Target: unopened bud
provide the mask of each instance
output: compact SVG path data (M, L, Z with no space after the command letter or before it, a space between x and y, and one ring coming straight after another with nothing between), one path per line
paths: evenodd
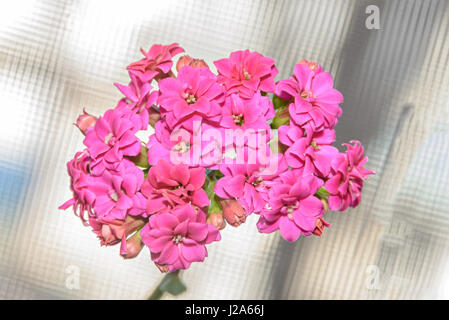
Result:
M240 225L246 221L246 214L244 209L236 200L230 199L220 199L219 202L223 209L223 215L226 221L231 225L235 227L239 226Z
M80 115L77 120L75 124L79 129L84 136L86 133L87 128L94 126L98 118L90 114L89 114L84 110L83 109L83 114Z
M120 252L120 255L125 259L131 259L136 257L141 251L144 245L142 241L141 240L140 231L136 231L136 233L124 242L122 239L122 244Z
M204 60L200 59L194 59L187 55L185 55L180 58L179 59L176 65L176 70L179 72L180 69L185 66L190 66L194 68L200 68L207 67L208 69L208 66Z
M223 213L219 212L215 213L210 213L207 219L207 223L213 225L219 230L225 229L226 223L223 217Z
M325 228L330 226L330 224L325 221L325 220L321 218L317 218L315 222L316 227L315 228L313 232L314 235L321 236Z

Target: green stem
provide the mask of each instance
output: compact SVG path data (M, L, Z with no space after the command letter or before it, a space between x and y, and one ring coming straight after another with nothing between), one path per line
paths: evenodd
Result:
M185 291L186 289L185 285L182 282L179 277L179 270L172 272L165 275L160 282L147 299L148 300L157 300L161 299L165 292L167 292L173 295L177 295Z
M160 290L159 286L155 288L151 294L147 299L148 300L157 300L161 299L162 295L163 297L164 292L161 290Z

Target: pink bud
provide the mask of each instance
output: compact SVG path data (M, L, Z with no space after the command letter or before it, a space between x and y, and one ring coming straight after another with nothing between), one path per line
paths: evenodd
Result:
M140 235L140 231L137 231L135 234L125 241L124 245L122 242L122 247L120 251L120 255L125 259L130 259L134 258L139 254L142 249L144 245L141 239Z
M235 227L239 226L240 225L246 221L246 216L244 208L235 200L229 199L220 199L219 202L223 209L223 215L226 221L231 225Z
M83 108L83 114L80 115L77 120L75 124L79 129L84 136L88 127L94 126L98 118L90 114L88 114Z
M226 224L225 220L223 218L223 213L219 212L220 213L211 213L207 219L207 223L213 225L219 230L221 230L225 228Z
M185 66L190 66L194 68L200 68L207 67L208 69L208 66L204 60L200 59L194 59L187 55L185 55L180 58L179 59L176 65L176 70L179 72L180 69Z
M118 244L122 239L132 233L137 229L145 224L146 220L140 217L136 217L128 215L124 220L97 221L91 218L89 221L94 233L96 233L101 242L101 244L106 246Z
M325 228L330 226L330 224L325 221L325 220L321 218L317 218L315 222L316 226L313 232L314 235L321 236Z

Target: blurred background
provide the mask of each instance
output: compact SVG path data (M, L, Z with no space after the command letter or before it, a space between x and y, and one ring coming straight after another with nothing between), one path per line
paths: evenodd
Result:
M207 262L195 264L181 275L189 290L176 298L193 299L449 299L449 34L449 1L354 1L345 0L207 1L142 0L50 1L15 0L3 3L0 12L0 293L0 299L144 299L162 277L145 250L135 260L125 261L118 255L119 247L101 247L95 236L70 210L61 211L56 208L71 197L65 165L82 146L82 136L72 124L85 107L89 113L100 114L115 105L121 95L112 82L127 83L126 65L141 58L139 47L147 49L154 43L180 43L191 56L205 59L209 64L235 50L247 48L275 58L280 73L277 79L289 76L295 63L304 58L317 61L335 77L335 87L344 94L343 115L337 127L338 145L355 138L363 142L369 157L368 167L378 172L365 184L361 206L343 213L331 212L325 218L333 225L320 237L302 238L294 243L287 243L277 234L258 234L255 224L258 217L251 216L238 230L228 226L222 233L222 241L210 246ZM79 286L68 280L79 275Z

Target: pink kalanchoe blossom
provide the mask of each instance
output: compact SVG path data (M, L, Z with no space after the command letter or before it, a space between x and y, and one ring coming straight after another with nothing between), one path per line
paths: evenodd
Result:
M324 178L329 175L331 168L331 162L338 154L338 149L337 149L331 145L335 140L335 131L328 129L313 133L313 135L305 137L300 137L301 134L299 130L293 126L287 130L283 128L279 133L280 141L284 144L288 145L293 142L288 148L285 153L285 158L289 166L293 168L304 168L304 172L313 173ZM296 136L297 140L292 142Z
M93 180L89 188L95 195L95 200L93 207L95 214L97 218L104 218L110 220L116 219L123 220L127 214L135 216L138 215L146 216L145 211L145 199L140 192L140 188L144 180L144 173L129 160L123 159L120 167L120 171L116 172L105 170L102 175Z
M165 118L168 126L172 129L182 122L187 122L188 119L192 119L192 115L197 115L209 121L216 122L220 121L221 105L224 99L223 89L216 81L216 76L207 68L194 68L190 66L186 66L179 70L177 78L168 78L164 79L159 83L160 95L158 102L160 104L161 116ZM192 128L192 125L183 124Z
M208 196L202 187L205 181L205 168L190 168L186 165L182 164L175 165L165 160L161 160L149 170L148 177L142 186L142 192L146 199L146 210L148 215L164 212L169 212L173 207L190 203L200 208L208 206L210 202Z
M311 125L314 131L318 131L324 128L333 128L342 112L339 104L343 102L343 97L340 92L333 88L333 79L329 72L317 72L311 69L308 64L300 63L295 66L293 77L282 80L277 83L275 93L282 98L288 100L294 99L294 102L289 105L289 109L291 120L300 126Z
M127 215L124 219L118 220L120 219L97 218L93 217L89 218L89 224L92 228L94 233L96 234L100 241L101 245L109 246L117 244L121 242L126 242L126 238L140 227L141 227L147 222L144 218L137 216L133 216Z
M321 218L324 212L322 201L313 195L323 184L322 180L310 174L303 176L303 171L299 169L294 169L283 172L271 187L268 193L268 202L264 209L260 213L261 216L257 224L258 230L263 233L271 233L279 229L282 236L285 240L292 242L298 239L300 234L307 236L312 235L316 227L316 219Z
M113 170L117 170L121 163L123 156L135 156L139 154L141 150L141 143L135 135L136 131L140 128L141 124L139 117L129 110L121 108L115 108L107 111L104 115L98 119L94 127L88 129L83 143L86 145L93 160L90 166L91 171L93 175L101 175L105 169Z
M204 68L202 67L208 68L208 66L206 62L202 59L196 59L192 58L188 55L185 55L180 58L179 59L176 65L176 70L179 72L180 69L185 66L190 66L194 68Z
M266 171L267 167L257 164L238 164L228 165L224 164L220 166L220 171L225 175L218 180L215 186L214 191L218 196L224 199L237 199L239 203L244 207L247 216L253 212L258 213L264 208L266 203L265 199L265 195L272 180L278 176L280 172L284 172L287 168L286 164L282 156L278 154L273 156L272 161L277 161L277 167L274 173Z
M155 112L153 107L156 103L158 98L158 91L151 91L153 87L147 82L142 81L133 71L129 71L129 75L131 79L131 81L128 86L122 85L118 83L113 84L126 96L121 101L118 106L118 108L128 108L132 110L139 116L141 120L141 124L139 129L146 130L150 121L150 114L156 113Z
M359 141L350 141L354 145L346 144L347 150L345 154L340 153L332 162L332 170L331 177L325 182L325 189L330 193L328 201L330 210L345 211L350 206L355 207L361 202L361 193L363 186L363 182L367 179L367 175L373 174L376 172L363 168L369 157L364 156L364 149Z
M150 82L155 78L161 78L167 75L171 70L173 63L172 58L176 55L185 51L176 42L170 45L166 45L156 44L151 47L147 53L142 48L141 51L145 57L142 59L129 65L127 68L129 70L135 71L138 76L142 81L146 82Z
M218 229L214 226L206 223L206 215L203 211L194 209L191 205L187 204L173 209L171 213L163 213L150 216L149 222L141 231L142 240L150 249L152 260L160 266L167 266L170 272L181 269L186 269L190 266L192 262L202 262L207 256L207 250L205 245L221 239Z
M214 62L219 74L218 81L224 85L226 90L226 95L237 93L243 98L250 99L259 90L266 92L274 92L275 88L274 78L279 73L274 64L274 59L264 56L257 52L251 52L248 50L232 52L229 58L222 59Z
M88 113L84 110L83 109L83 114L82 114L78 117L76 122L75 124L84 136L86 133L87 128L94 126L98 118Z
M222 149L222 134L217 137L212 136L208 137L206 133L211 129L217 130L217 127L211 126L199 119L194 120L192 128L185 129L181 126L171 130L164 119L155 124L155 133L151 135L147 144L148 152L148 160L150 165L155 165L160 160L165 160L169 159L175 163L180 163L195 167L199 166L207 168L212 168L216 167L217 163L221 161Z
M95 194L89 187L93 182L94 178L89 173L89 165L92 160L89 155L88 151L84 150L75 154L74 158L67 163L67 171L70 177L70 188L73 194L73 198L69 200L60 206L59 209L66 209L72 206L76 215L79 215L85 225L87 220L84 215L87 210L88 213L92 212L92 207L95 201Z
M241 130L252 129L256 130L263 129L270 131L270 128L267 122L275 116L274 108L269 98L263 96L258 92L250 99L243 99L236 95L231 95L226 98L225 103L222 109L222 118L220 124L223 128L236 129L243 129Z

